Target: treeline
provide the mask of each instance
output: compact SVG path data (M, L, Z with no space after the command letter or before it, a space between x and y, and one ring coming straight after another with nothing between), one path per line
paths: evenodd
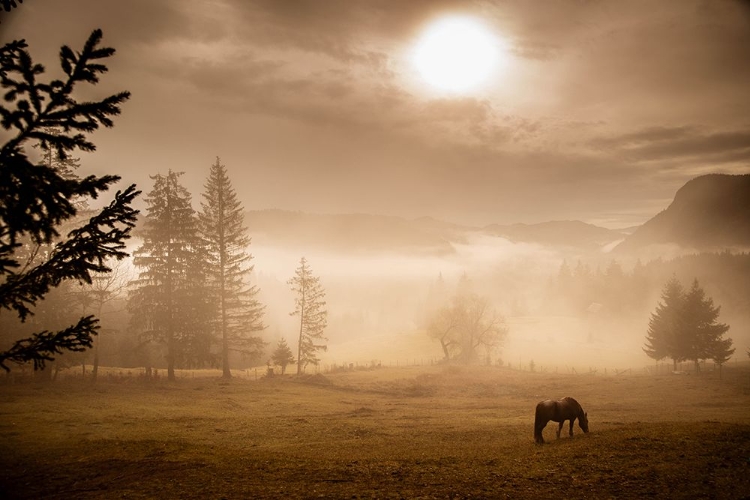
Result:
M644 264L639 261L628 271L616 260L612 260L606 267L593 267L584 262L579 261L573 265L563 261L556 276L551 279L544 302L546 313L580 315L593 312L604 315L641 314L654 308L654 302L665 283L674 277L683 282L690 283L696 279L722 308L723 313L733 317L750 316L750 254L726 252L719 253L703 253L678 257L671 260L658 259Z

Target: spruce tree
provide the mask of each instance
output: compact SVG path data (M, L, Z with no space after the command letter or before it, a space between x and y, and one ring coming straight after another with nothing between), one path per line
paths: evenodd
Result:
M195 214L191 204L191 195L179 182L180 173L169 170L168 175L153 175L154 187L147 197L147 212L142 233L143 243L134 253L134 265L140 270L129 299L128 307L132 314L132 325L140 330L144 338L165 345L167 350L168 380L175 380L174 369L177 364L199 364L208 353L206 340L208 320L204 306L207 301L203 292L203 278L199 261L202 255Z
M314 276L305 257L301 257L300 265L295 272L295 276L288 281L292 291L296 293L295 302L295 310L289 314L299 316L299 328L297 362L297 375L300 375L308 364L318 364L320 360L316 356L317 351L322 350L326 351L328 346L319 342L328 340L323 334L327 323L327 314L324 289L320 283L319 277Z
M116 176L67 178L45 162L35 163L28 157L26 147L38 144L65 160L76 150L91 152L96 148L86 135L102 126L113 127L112 118L120 113L120 107L129 97L129 92L121 92L98 101L80 102L74 97L82 84L96 85L107 68L102 61L115 53L113 48L100 47L102 30L94 30L79 53L64 45L60 51L60 63L64 75L61 80L41 81L45 67L34 63L23 40L9 43L0 48L0 84L4 92L4 102L0 106L0 123L9 137L0 149L0 308L13 311L22 322L33 315L36 304L54 288L69 279L90 284L92 273L110 271L105 262L111 258L119 260L127 256L124 242L130 235L137 213L130 205L139 193L133 185L116 194L113 201L63 237L60 233L62 224L74 218L78 212L75 202L83 197L95 198L120 179ZM8 371L7 362L22 363L33 361L36 370L65 350L82 351L89 348L98 328L98 320L91 314L58 331L45 330L15 342L6 352L0 352L0 367ZM49 244L50 251L39 261L29 260L29 248Z
M282 375L284 374L287 366L296 362L293 353L291 349L288 345L285 339L282 337L279 341L275 350L272 355L272 360L274 364L281 366L282 371Z
M202 209L199 214L200 230L206 253L205 268L216 317L215 324L221 344L221 358L224 378L231 378L229 355L231 349L246 355L257 355L264 344L260 337L252 335L266 328L262 322L264 308L257 299L258 287L247 284L254 267L249 264L253 257L246 251L251 242L244 224L243 209L229 178L225 167L218 157L210 170L209 176L204 186Z
M696 371L700 370L699 361L712 358L720 365L727 361L734 352L731 339L721 338L729 329L728 325L717 322L720 312L720 307L714 306L712 298L706 296L696 279L687 293L677 279L673 277L665 286L662 295L662 301L652 315L649 326L644 352L654 359L659 360L670 356L675 362L689 360L694 362Z
M718 359L723 361L717 363L722 364L731 357L733 352L731 339L722 339L723 335L730 329L728 325L717 322L720 314L720 306L714 306L712 298L707 296L696 278L685 298L685 317L686 329L684 337L684 341L690 354L688 358L693 360L697 371L699 371L699 360L708 359Z
M684 328L684 320L683 315L685 298L683 285L673 276L664 286L661 297L661 301L657 306L656 310L651 316L645 344L643 350L650 357L658 361L667 357L672 357L675 370L677 362L687 359L684 347L679 345L679 340Z

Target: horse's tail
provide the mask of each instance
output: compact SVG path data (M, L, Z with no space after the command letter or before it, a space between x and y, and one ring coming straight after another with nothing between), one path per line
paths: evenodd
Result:
M540 402L536 407L535 413L534 432L534 438L537 443L544 443L542 432L544 426L542 414L542 405Z

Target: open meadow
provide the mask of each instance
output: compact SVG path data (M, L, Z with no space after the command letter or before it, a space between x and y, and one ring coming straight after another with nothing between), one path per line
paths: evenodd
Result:
M387 368L257 380L200 378L150 382L128 379L118 382L102 380L94 386L81 380L65 380L51 384L19 383L0 386L0 496L7 498L528 498L741 498L750 495L750 370L740 365L727 368L721 381L715 372L696 375L577 375L521 372L508 369L447 366ZM573 438L555 439L554 422L544 430L545 446L533 443L534 408L538 400L574 396L588 413L591 433L584 435L576 423Z

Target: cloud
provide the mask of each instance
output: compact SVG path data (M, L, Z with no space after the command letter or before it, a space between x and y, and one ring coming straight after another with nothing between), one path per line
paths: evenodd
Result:
M717 165L723 163L750 160L750 129L723 131L705 131L696 126L688 126L662 127L651 127L615 136L593 138L590 144L599 150L615 154L636 162L650 162L663 160L676 161L692 161L709 162Z
M106 43L119 51L97 91L131 90L133 94L110 140L107 131L96 137L102 161L144 178L175 161L200 190L204 169L218 153L231 165L251 165L237 174L248 188L247 204L314 211L365 211L403 215L431 215L469 223L538 222L548 218L602 219L626 213L629 223L659 211L690 176L712 170L747 171L749 159L750 17L740 2L575 0L532 2L524 0L288 0L150 1L36 0L20 7L8 31L28 38L35 57L40 47L54 60L61 43L77 48L92 28L103 27ZM428 21L447 13L474 14L506 40L511 52L507 73L477 95L459 97L432 93L419 82L408 58L411 45Z

